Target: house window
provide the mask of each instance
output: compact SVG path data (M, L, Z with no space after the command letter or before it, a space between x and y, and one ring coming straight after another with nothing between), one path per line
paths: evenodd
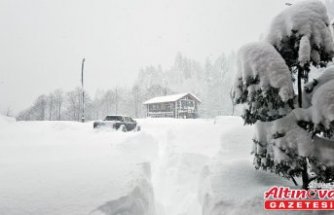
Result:
M150 106L150 110L154 111L159 109L159 105L157 104L153 104L151 105Z
M182 109L184 109L186 107L187 103L185 100L182 100L181 103Z
M191 107L195 106L194 105L194 101L190 100L186 101L188 102L188 106Z

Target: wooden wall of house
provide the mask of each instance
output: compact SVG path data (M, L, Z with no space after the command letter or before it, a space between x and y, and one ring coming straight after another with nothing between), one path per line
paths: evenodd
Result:
M148 106L148 111L151 112L170 112L175 110L174 102L166 102L168 103L164 103L150 104Z
M198 115L198 101L191 96L186 96L182 98L175 102L170 102L160 103L150 104L146 105L147 111L147 116L158 117L164 117L169 116L167 117L182 118L196 118Z

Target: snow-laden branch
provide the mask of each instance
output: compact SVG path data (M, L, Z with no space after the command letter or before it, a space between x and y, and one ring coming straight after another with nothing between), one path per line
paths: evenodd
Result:
M274 18L273 20L266 40L274 46L282 55L287 62L288 66L295 66L298 64L303 67L311 62L316 65L321 65L322 62L326 62L332 59L334 53L333 42L330 26L330 23L325 5L321 1L315 0L307 0L296 3L286 9Z
M279 89L279 95L284 102L285 102L294 97L294 93L291 80L291 76L288 68L284 61L284 60L274 48L274 47L267 43L263 42L258 42L254 43L251 43L244 46L239 50L238 55L238 68L233 91L232 95L235 100L237 100L241 98L244 91L248 92L250 97L256 90L261 89L264 93L270 88L274 88Z
M257 42L245 45L238 51L238 69L236 74L232 91L232 98L235 104L246 103L248 106L245 115L246 123L253 123L257 120L266 121L270 121L285 115L289 112L286 110L291 108L294 96L294 92L291 79L291 75L289 70L283 59L273 46L264 42Z
M276 121L272 131L274 134L274 131L283 134L282 136L276 139L273 139L273 156L275 163L284 162L294 163L294 158L288 156L288 152L295 152L299 156L303 157L307 157L311 159L315 158L317 162L328 167L330 166L334 166L334 141L317 135L313 135L308 132L297 125L299 116L296 116L294 112L293 112L286 117Z
M330 67L325 70L321 76L316 79L305 85L303 94L305 103L303 109L298 109L294 110L294 114L296 115L299 125L313 134L322 133L324 136L331 137L333 136L334 124L334 67Z
M312 101L311 101L314 94L320 86L321 86L329 81L334 80L334 66L329 66L331 67L326 68L319 77L310 81L304 85L303 100L303 108L308 108L312 105Z

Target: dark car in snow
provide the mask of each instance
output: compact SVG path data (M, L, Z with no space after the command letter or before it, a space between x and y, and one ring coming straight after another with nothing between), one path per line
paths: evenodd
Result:
M124 116L106 116L104 120L102 121L95 121L93 125L94 130L95 129L98 128L112 128L116 130L120 130L124 132L133 130L135 131L139 131L140 129L140 127L137 122L130 117Z

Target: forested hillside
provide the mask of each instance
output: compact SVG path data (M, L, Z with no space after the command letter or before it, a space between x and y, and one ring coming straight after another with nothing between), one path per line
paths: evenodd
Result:
M204 65L197 61L178 53L173 64L170 68L164 69L160 66L147 66L140 70L132 87L117 87L111 89L97 90L94 96L85 91L85 110L86 120L90 120L103 118L106 114L122 114L140 118L145 116L145 112L143 102L152 97L185 92L191 92L198 96L202 102L200 106L200 117L204 118L213 117L219 115L232 115L233 110L232 103L230 99L231 80L234 74L234 63L235 57L234 53L227 55L223 54L215 59L206 58ZM73 90L68 92L58 89L51 93L39 96L32 105L18 114L17 118L20 120L68 120L79 121L81 118L82 106L82 90L79 86Z

